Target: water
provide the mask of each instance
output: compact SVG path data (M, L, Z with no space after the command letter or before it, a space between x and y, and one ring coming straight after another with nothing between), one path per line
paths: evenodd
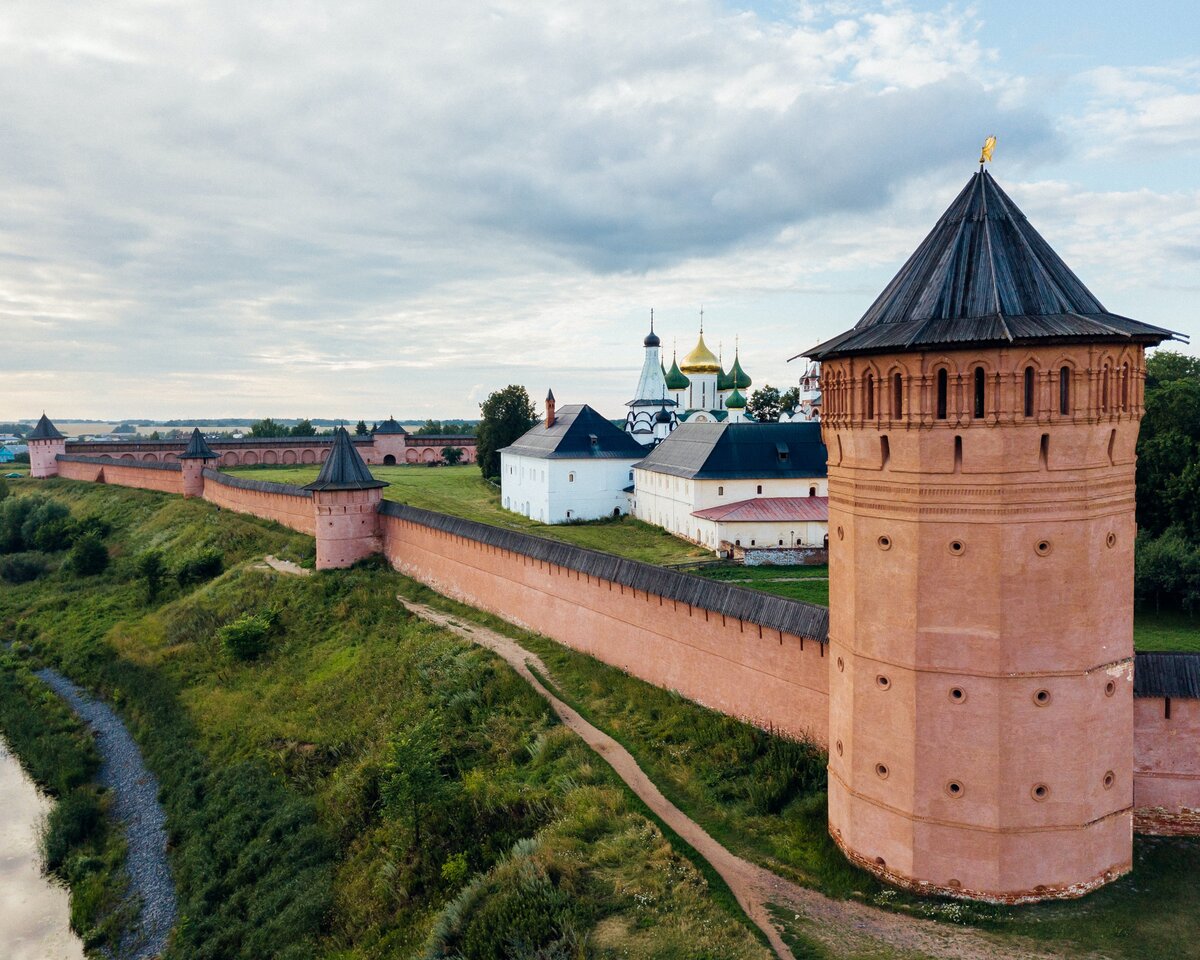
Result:
M42 874L38 841L39 827L52 805L25 774L4 741L0 738L0 955L7 960L84 960L82 943L69 928L69 904L67 890Z

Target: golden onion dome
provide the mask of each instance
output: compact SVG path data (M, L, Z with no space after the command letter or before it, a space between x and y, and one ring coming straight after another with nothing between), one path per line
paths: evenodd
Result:
M697 345L684 359L680 366L681 372L688 375L697 374L721 374L722 370L719 359L707 348L701 332Z

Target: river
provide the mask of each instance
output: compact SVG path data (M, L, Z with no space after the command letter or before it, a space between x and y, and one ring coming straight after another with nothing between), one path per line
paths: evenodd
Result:
M81 942L69 928L69 904L67 890L41 873L38 837L40 824L53 804L26 775L4 741L0 738L0 954L7 960L82 960L84 954Z

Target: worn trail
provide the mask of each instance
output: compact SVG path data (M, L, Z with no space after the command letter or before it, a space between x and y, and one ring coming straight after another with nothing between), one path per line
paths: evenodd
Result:
M95 734L102 761L98 780L113 796L112 812L125 829L127 845L127 867L130 878L130 893L140 904L140 914L129 942L121 944L121 957L125 960L148 960L163 953L177 917L176 891L166 856L167 840L164 812L157 799L158 782L145 766L139 749L121 721L107 705L94 699L57 671L41 668L36 675L66 701Z
M780 960L796 960L769 917L768 904L787 908L806 921L805 934L819 940L837 954L868 951L883 945L905 954L951 960L1049 960L1060 956L972 931L887 912L857 902L836 900L793 883L730 852L664 796L624 747L584 718L547 688L529 666L545 677L553 676L540 659L508 637L477 624L466 625L448 613L399 597L401 604L413 613L501 656L547 701L560 720L598 753L649 808L711 864L728 886L746 914L762 930Z

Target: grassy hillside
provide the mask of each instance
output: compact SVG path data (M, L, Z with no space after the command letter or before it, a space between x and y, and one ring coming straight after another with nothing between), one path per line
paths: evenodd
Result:
M768 954L724 897L649 821L606 765L553 720L545 704L500 659L404 613L394 597L408 582L377 565L301 578L276 574L256 562L265 553L304 561L313 541L270 524L165 495L61 481L12 484L16 495L48 494L80 516L102 516L112 527L105 541L113 560L105 573L81 578L52 556L49 572L32 582L0 589L0 634L25 661L43 660L98 691L119 709L161 782L182 917L170 957L189 958L507 957L658 957L765 958ZM202 547L221 550L225 572L198 583L167 579L153 601L135 563L150 548L160 550L171 572ZM233 656L230 625L249 615L263 625L263 653L246 661ZM16 703L7 686L0 685L0 698Z
M550 525L540 523L501 508L498 489L483 480L476 465L451 467L373 466L371 472L391 485L383 491L384 498L418 507L511 529L520 530L651 563L665 564L712 556L709 552L631 517L586 523ZM236 468L226 471L234 475L302 485L315 479L319 468L310 466Z

